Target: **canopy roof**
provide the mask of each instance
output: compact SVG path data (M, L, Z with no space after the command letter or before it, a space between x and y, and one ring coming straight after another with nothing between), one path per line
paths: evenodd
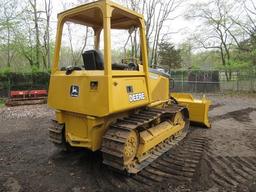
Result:
M140 19L144 19L142 15L128 9L110 1L106 0L102 0L94 2L88 4L84 4L74 8L65 11L59 14L58 17L64 19L64 21L69 21L80 24L90 26L94 28L102 28L103 26L103 14L102 10L105 10L106 5L110 5L110 7L114 9L113 10L111 18L111 28L118 29L128 29L132 27L136 27L140 26Z

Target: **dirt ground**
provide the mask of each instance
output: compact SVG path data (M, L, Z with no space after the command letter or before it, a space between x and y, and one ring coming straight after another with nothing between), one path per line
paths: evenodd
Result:
M86 191L180 191L206 191L210 192L225 191L256 191L256 97L236 96L222 96L209 96L213 102L209 115L212 122L212 129L204 129L192 126L187 137L178 145L158 159L151 165L137 175L128 177L115 172L102 165L101 152L93 153L80 149L70 152L61 151L48 141L48 128L54 113L46 105L26 106L0 109L0 192L61 191L71 191L75 192Z

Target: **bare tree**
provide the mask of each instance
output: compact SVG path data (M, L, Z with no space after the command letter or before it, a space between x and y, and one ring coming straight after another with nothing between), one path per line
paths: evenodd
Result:
M51 0L45 0L39 4L37 0L29 0L24 3L23 13L20 18L20 24L19 26L21 30L16 32L18 36L16 39L18 43L20 48L19 52L21 52L24 56L30 63L31 67L39 69L42 62L42 66L45 70L50 67L50 63L51 58L50 51L50 20L52 8Z
M244 29L248 34L252 38L256 41L256 2L252 0L248 0L244 2L244 6L246 13L247 19L247 23L243 25Z
M256 45L256 2L255 2L252 0L245 0L241 2L239 1L237 1L241 4L241 8L242 6L244 11L244 15L242 18L238 18L234 16L231 16L232 21L240 28L242 32L240 36L238 35L236 35L229 31L230 35L232 35L232 36L240 50L249 52L253 50L251 49L254 49ZM251 46L248 46L248 43L246 44L242 42L247 42L245 41L250 41Z
M20 29L15 31L14 30L15 36L15 43L17 47L17 51L18 51L20 55L24 56L27 61L28 61L31 68L33 68L35 63L34 62L35 58L34 60L34 39L33 37L34 33L33 29L31 25L30 18L27 16L28 14L27 10L24 10L23 14L21 15L20 20L22 20L22 22L20 22L18 28Z
M244 2L244 7L246 12L247 22L243 23L245 24L240 25L247 34L249 37L249 50L251 54L249 55L253 56L251 58L253 66L256 67L256 52L255 54L256 46L256 2L252 0L248 0Z
M13 44L12 39L13 41L13 31L17 22L16 17L18 16L17 9L17 1L13 0L4 0L0 3L2 4L1 9L0 23L0 28L1 34L3 34L1 38L4 42L4 49L7 53L7 59L6 63L9 68L11 65L12 60L15 54L14 55L15 51L12 48Z
M83 37L83 43L81 47L77 47L77 44L75 48L74 47L73 43L73 38L74 34L71 34L74 32L73 27L74 27L72 23L68 22L65 23L65 24L67 28L67 35L69 42L69 47L71 54L72 59L71 63L76 66L78 63L81 57L81 56L85 49L87 45L87 43L88 37L90 32L89 27L85 26L85 34ZM69 4L66 2L62 2L63 9L66 9L72 6L74 6L83 3L87 3L90 1L88 0L77 0L77 1L70 4Z
M196 42L199 43L200 47L207 49L216 49L219 51L222 64L226 70L226 79L231 81L231 72L229 69L231 65L231 51L235 44L231 31L235 24L233 20L231 19L229 14L236 9L236 6L224 0L213 0L208 3L201 3L193 4L188 12L191 13L186 16L190 19L194 19L197 18L202 20L203 24L200 28L198 26L199 32L195 37Z
M26 58L29 63L31 67L31 69L38 69L40 68L40 64L42 52L40 40L42 36L40 35L44 33L42 33L40 27L42 24L41 13L43 13L43 11L39 10L37 2L37 0L29 0L22 3L20 7L21 12L18 18L17 18L19 22L18 23L17 28L20 30L14 30L15 42L17 46L17 50L20 54Z
M167 20L168 21L172 20L176 17L172 15L174 12L184 1L180 0L170 0L166 1L164 0L160 1L162 0L158 1L159 5L159 10L156 21L155 22L155 33L153 43L152 53L151 58L151 62L149 63L157 65L158 61L158 55L157 55L159 43L160 43L160 36L164 26Z
M80 58L87 44L88 35L89 31L89 28L87 27L85 27L85 35L83 40L83 44L81 48L80 47L78 51L75 51L74 47L73 46L73 36L72 31L73 33L71 23L68 22L66 23L68 32L68 36L70 47L70 49L72 57L72 65L77 65Z
M44 63L46 63L46 57L47 59L47 64L44 65L48 67L49 69L51 65L51 58L50 41L50 21L52 10L52 5L51 0L44 0L44 8L46 20L45 21L46 25L45 27L44 38L43 36L44 42Z
M39 15L37 5L37 0L29 0L30 5L32 9L33 18L35 33L36 49L35 65L38 69L40 66L40 39L39 22Z
M146 35L148 51L150 65L157 65L159 43L161 42L162 37L164 34L163 30L167 21L169 21L175 18L174 12L178 9L177 8L186 0L123 0L126 4L126 6L144 15L145 19L146 29ZM170 31L166 32L169 33Z

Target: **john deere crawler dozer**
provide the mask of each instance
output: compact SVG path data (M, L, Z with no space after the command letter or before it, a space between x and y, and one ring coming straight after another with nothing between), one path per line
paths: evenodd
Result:
M103 163L121 171L132 173L137 173L169 149L186 135L189 125L189 112L186 104L180 105L174 100L169 97L169 76L154 69L149 69L146 43L145 26L143 16L108 0L102 0L74 8L63 12L58 15L58 22L55 51L49 90L48 105L56 110L56 118L49 130L50 140L57 145L68 145L74 147L83 147L93 151L101 150L103 154ZM60 52L63 33L63 25L67 22L78 23L92 28L94 32L94 49L85 51L81 56L83 62L83 66L60 67ZM111 33L113 29L118 30L126 30L130 33L136 30L139 34L140 54L139 58L128 59L124 58L118 63L113 63L111 55ZM105 45L100 48L101 42Z

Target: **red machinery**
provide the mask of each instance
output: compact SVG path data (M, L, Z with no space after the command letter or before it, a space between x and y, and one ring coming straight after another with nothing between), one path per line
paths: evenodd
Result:
M28 105L41 104L48 102L47 101L47 94L48 96L47 90L22 90L18 91L10 91L10 95L9 99L6 100L5 105L8 106Z

